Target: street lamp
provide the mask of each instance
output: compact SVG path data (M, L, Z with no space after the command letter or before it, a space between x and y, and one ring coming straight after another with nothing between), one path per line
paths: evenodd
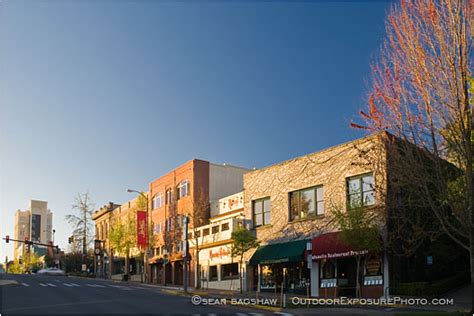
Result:
M149 205L148 196L143 193L143 192L136 190L131 189L127 189L128 194L129 193L136 193L143 197L146 201L146 229L147 243L146 250L144 254L143 270L142 277L142 283L144 278L146 283L146 277L146 268L148 257L148 251L149 247L148 242L149 237L148 234L148 223L149 209ZM126 267L127 270L130 267ZM145 278L143 277L145 274Z

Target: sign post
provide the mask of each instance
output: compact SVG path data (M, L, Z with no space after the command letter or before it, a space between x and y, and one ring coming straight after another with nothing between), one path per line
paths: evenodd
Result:
M184 276L183 279L183 287L184 293L187 293L188 283L188 267L187 263L188 259L188 230L189 218L186 214L184 217L184 234L183 257L184 266L183 269Z

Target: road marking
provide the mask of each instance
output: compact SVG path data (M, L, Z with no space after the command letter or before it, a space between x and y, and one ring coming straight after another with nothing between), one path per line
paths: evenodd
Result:
M75 283L71 283L71 285L77 287L81 287L81 286Z
M46 283L47 285L52 287L56 287L56 285L51 283Z
M40 284L41 286L45 287L49 286L48 285L41 283Z
M27 287L31 286L29 284L25 283L21 283L23 286Z
M62 284L68 287L73 287L73 285L68 283L64 283Z
M133 290L132 288L124 287L126 286L116 285L108 285L111 287L117 288L123 290Z
M97 288L105 288L105 286L97 284L86 284L86 286Z

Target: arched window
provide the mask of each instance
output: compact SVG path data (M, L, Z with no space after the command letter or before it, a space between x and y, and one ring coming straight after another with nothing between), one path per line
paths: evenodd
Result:
M190 181L188 180L184 180L180 182L177 187L177 195L178 199L183 198L181 197L189 196L190 194Z

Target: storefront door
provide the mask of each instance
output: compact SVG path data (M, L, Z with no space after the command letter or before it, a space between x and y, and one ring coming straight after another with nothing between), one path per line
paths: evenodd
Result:
M356 262L355 258L351 257L349 258L345 258L337 260L338 296L354 297L356 294Z

